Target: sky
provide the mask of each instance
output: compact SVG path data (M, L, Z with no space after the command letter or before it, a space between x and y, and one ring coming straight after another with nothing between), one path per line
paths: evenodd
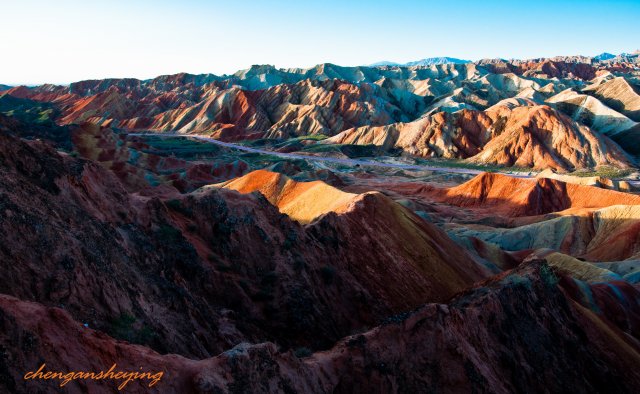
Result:
M640 1L508 1L496 0L474 1L386 0L353 1L345 0L304 1L298 0L227 1L181 0L117 0L103 1L83 0L0 0L0 83L12 85L51 83L63 84L86 79L129 77L144 79L181 72L226 74L258 64L271 64L277 67L307 67L326 62L347 66L364 65L384 60L404 62L430 57L448 56L471 60L486 58L531 58L561 55L595 55L606 51L615 54L634 51L640 46Z

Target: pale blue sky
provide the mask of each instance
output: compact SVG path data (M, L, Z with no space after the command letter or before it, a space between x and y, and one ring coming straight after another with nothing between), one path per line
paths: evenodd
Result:
M367 1L330 0L309 2L276 0L251 1L141 0L84 1L70 0L0 0L0 83L15 84L62 83L91 78L122 77L148 78L178 72L228 74L254 64L273 64L279 67L308 67L325 62L347 65L361 65L383 60L403 62L437 56L448 56L474 60L485 57L526 58L573 54L594 55L605 51L616 53L638 49L640 42L640 0L630 1L430 1L423 0Z

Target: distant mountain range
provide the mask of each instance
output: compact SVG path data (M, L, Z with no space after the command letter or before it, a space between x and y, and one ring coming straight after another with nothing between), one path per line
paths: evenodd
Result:
M423 66L427 66L447 64L462 64L471 63L474 61L460 59L451 57L430 57L419 60L403 63L388 61L382 61L367 65L370 67L376 67L395 66L400 67ZM606 52L600 54L592 57L586 56L562 56L562 60L574 59L574 61L582 62L597 61L601 62L604 61L627 60L630 58L637 58L640 53L640 49L630 53L623 53L616 55ZM511 59L511 61L525 61L525 59ZM499 59L502 61L510 61L506 59ZM561 60L556 58L552 58L550 59Z
M618 55L614 55L610 53L603 53L594 57L593 59L598 61L605 62L610 61L608 62L631 61L635 61L640 53L640 49L630 53L625 52Z
M470 60L465 60L449 57L432 57L430 58L425 58L420 60L404 63L399 63L387 61L382 61L368 65L372 67L391 66L400 66L404 67L417 66L428 66L446 64L464 64L472 62Z
M609 60L615 58L616 56L610 53L604 52L594 57L594 59L601 61L604 61Z

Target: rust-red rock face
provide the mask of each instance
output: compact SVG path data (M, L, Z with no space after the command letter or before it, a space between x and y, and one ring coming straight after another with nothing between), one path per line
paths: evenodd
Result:
M540 215L569 209L592 208L603 208L615 205L640 205L640 196L576 184L567 183L548 178L530 179L519 179L500 174L484 173L461 185L447 189L433 189L425 193L433 195L436 199L444 201L452 205L485 208L493 213L501 213L510 217Z

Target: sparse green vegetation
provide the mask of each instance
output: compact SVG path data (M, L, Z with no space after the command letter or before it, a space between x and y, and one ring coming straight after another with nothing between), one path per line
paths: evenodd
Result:
M51 126L55 125L54 120L56 113L52 105L48 103L42 103L27 99L18 98L6 94L4 95L0 95L0 113L13 117L23 122L33 124Z
M551 268L547 263L540 265L540 274L541 278L548 287L553 287L557 285L559 281L558 277L555 274Z
M269 271L262 275L261 276L261 284L265 286L272 286L277 282L278 276L276 272L274 271Z
M316 134L315 135L311 135L301 136L289 139L289 141L303 141L307 140L320 141L328 138L328 135Z
M329 152L341 152L340 148L345 146L347 145L337 144L313 144L315 145L310 145L303 148L303 151L308 152L316 153Z
M282 246L285 250L289 250L290 249L294 246L297 240L298 235L295 231L291 230L287 234Z
M328 138L328 136L319 134L320 135L308 135L289 138L264 138L252 140L244 140L235 142L235 144L249 147L262 148L273 146L282 146L304 141L320 141Z
M537 172L530 168L518 167L514 166L512 167L498 166L500 165L480 164L470 163L460 159L446 159L440 158L428 159L416 158L415 161L416 165L431 166L437 167L460 168L491 172L507 172L505 171L514 172Z
M312 153L319 153L334 152L343 154L350 158L354 158L375 157L379 156L382 152L380 147L372 144L366 145L340 144L314 144L303 147L301 151Z
M255 301L270 301L274 299L274 297L270 289L262 288L261 289L251 296L251 299Z
M151 135L142 137L145 143L149 145L152 149L142 151L146 153L151 153L163 156L174 156L185 160L209 158L218 156L221 152L224 149L214 144L187 138L164 138L160 136Z
M181 209L181 201L177 199L173 199L165 202L168 208L178 211Z
M261 138L263 139L250 140L246 140L238 141L234 142L235 144L243 146L259 148L269 146L276 144L281 143L286 141L286 139L277 139Z
M239 279L237 283L244 291L248 293L250 290L251 289L251 285L249 281L245 279Z
M302 257L297 257L299 258L294 259L293 264L294 270L297 272L299 272L305 269L307 264L306 263Z
M583 177L602 177L606 178L613 179L623 178L628 176L635 170L628 168L620 168L609 166L602 166L592 170L580 170L572 172L570 175L574 176Z
M269 272L260 273L260 283L259 290L250 297L256 301L270 301L274 299L274 290L278 280L278 274L274 271L267 271Z
M283 159L275 155L261 153L253 152L245 152L245 153L238 154L240 155L238 156L245 160L250 160L253 162L260 161L267 162L271 162L282 161Z

